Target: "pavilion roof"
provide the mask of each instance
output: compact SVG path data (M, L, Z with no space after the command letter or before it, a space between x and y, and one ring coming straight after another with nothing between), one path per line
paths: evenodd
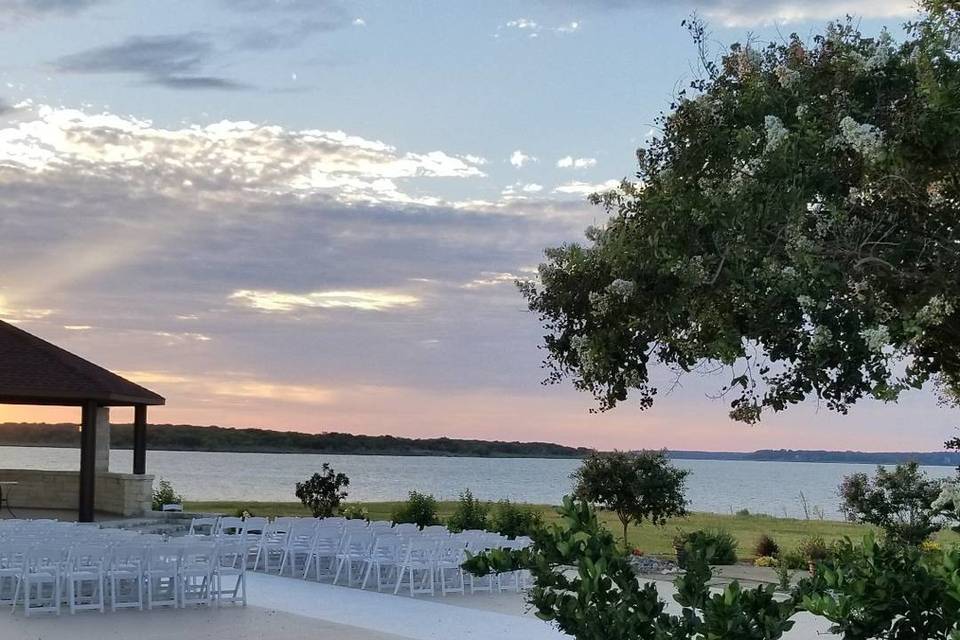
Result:
M164 397L6 322L0 321L0 403L15 404L75 405L92 400L106 406L153 405L165 404Z

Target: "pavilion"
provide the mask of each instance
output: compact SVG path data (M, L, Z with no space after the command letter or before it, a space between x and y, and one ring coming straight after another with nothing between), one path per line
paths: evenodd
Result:
M79 522L93 522L95 510L127 516L137 515L149 509L153 477L146 475L147 406L166 404L163 397L6 322L0 321L0 404L60 406L79 407L81 411L81 444L79 472L0 469L0 481L18 482L8 499L14 498L17 506L57 509L77 509ZM134 437L132 474L109 473L110 430L109 407L134 407Z

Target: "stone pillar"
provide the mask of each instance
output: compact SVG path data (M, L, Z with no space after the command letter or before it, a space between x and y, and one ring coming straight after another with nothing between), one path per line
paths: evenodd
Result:
M96 446L95 469L96 473L104 473L109 472L110 444L110 410L106 407L101 407L97 409L96 422Z

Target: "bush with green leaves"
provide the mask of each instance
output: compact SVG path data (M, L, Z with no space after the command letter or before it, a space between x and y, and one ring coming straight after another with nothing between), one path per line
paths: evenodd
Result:
M459 499L453 513L448 518L446 523L449 530L454 533L469 530L485 530L488 525L489 506L475 498L470 490L466 489L460 494Z
M598 520L595 512L589 503L567 497L559 510L560 520L533 532L533 547L521 550L495 550L470 557L463 567L476 575L529 568L534 578L534 585L527 597L541 619L555 622L561 631L580 640L691 640L705 638L748 640L775 640L792 627L797 601L793 595L782 601L775 600L773 584L746 590L734 582L718 593L711 593L708 583L712 575L704 557L694 554L686 572L676 580L676 600L683 608L680 615L669 615L654 583L641 584L614 536Z
M825 617L833 623L830 631L848 640L955 640L960 637L960 548L924 553L918 547L890 542L881 544L869 533L860 544L855 544L848 539L838 544L831 557L818 566L812 585L803 599L803 607L813 614Z
M348 495L345 489L349 484L349 479L346 474L335 472L328 463L322 463L322 470L303 482L297 482L295 494L302 504L310 510L314 517L330 517L334 515L342 502Z
M808 565L812 564L816 564L827 559L830 555L831 548L829 547L822 536L809 536L802 539L797 550L799 554Z
M943 488L942 480L929 478L915 461L904 464L898 464L892 471L882 466L877 467L876 475L872 478L863 473L856 473L845 477L839 488L842 512L848 520L875 525L880 528L888 539L894 542L918 545L945 526L947 510L939 505L935 506Z
M624 547L628 549L627 532L629 523L639 524L646 521L658 526L663 526L668 518L686 515L685 483L690 471L677 468L670 463L665 451L648 451L632 452L614 451L610 452L595 452L585 458L582 464L572 475L575 485L574 494L581 499L610 510L616 514L621 523Z
M369 520L369 514L367 509L361 504L346 504L340 506L340 515L348 520Z
M808 568L808 563L803 554L797 549L788 551L782 549L779 556L777 557L778 565L790 570L799 570Z
M734 536L725 530L717 528L688 532L680 531L674 539L674 546L677 552L677 561L681 568L687 568L692 558L703 558L709 565L734 565L737 561L736 549L739 543Z
M157 488L153 491L152 500L152 510L157 511L161 511L164 505L169 504L183 504L183 497L175 491L171 482L160 477Z
M761 534L754 546L754 554L758 557L772 557L777 558L780 554L780 547L773 538L766 534Z
M490 514L489 525L490 530L513 539L520 536L532 536L535 531L543 525L543 519L539 510L535 507L529 505L514 503L508 500L499 500Z
M423 494L412 490L408 495L408 500L395 509L392 515L392 522L397 523L415 523L421 528L428 526L439 524L438 503L432 495Z

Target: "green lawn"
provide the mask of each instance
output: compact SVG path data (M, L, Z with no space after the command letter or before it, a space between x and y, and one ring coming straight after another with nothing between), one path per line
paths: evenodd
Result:
M771 535L784 549L794 549L805 536L821 536L828 542L847 536L858 538L870 529L866 526L834 521L790 519L758 515L730 515L703 513L694 513L685 518L672 520L662 528L646 525L630 528L630 544L651 554L673 555L672 540L678 529L691 530L710 528L722 528L734 535L739 542L738 554L741 560L750 560L754 556L753 547L760 534ZM293 515L311 515L300 503L222 501L218 502L187 502L184 506L186 511L215 512L234 515L242 508L260 516ZM371 519L387 520L400 502L369 502L361 503L368 511ZM601 519L614 532L620 532L619 522L611 512L601 512ZM440 502L440 518L446 518L455 508L456 502ZM546 505L537 505L548 522L557 518L554 508ZM945 531L938 536L942 542L960 543L960 535Z

